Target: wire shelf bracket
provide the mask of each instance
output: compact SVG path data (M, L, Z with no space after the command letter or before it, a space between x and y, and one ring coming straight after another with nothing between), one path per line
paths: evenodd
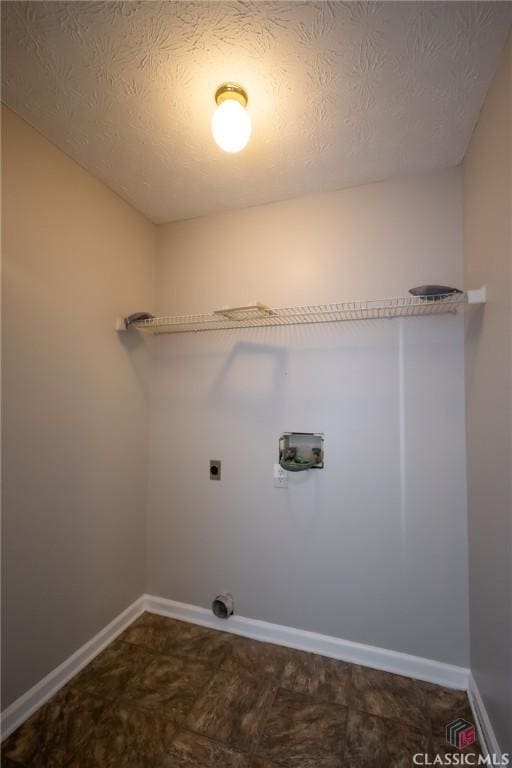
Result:
M158 316L136 322L131 326L142 332L157 334L196 332L244 328L370 320L454 313L468 305L486 304L486 288L482 288L464 292L426 298L415 296L370 300L349 301L325 304L275 308L256 302L250 305L216 310L210 313L175 316ZM116 330L120 331L127 330L125 322L121 317L116 322Z

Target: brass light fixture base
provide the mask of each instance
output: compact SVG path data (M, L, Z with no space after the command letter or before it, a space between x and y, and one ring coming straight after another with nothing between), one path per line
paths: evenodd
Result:
M248 99L247 94L242 87L234 83L225 83L218 88L215 94L215 101L218 106L224 101L231 99L238 101L243 107L247 107Z

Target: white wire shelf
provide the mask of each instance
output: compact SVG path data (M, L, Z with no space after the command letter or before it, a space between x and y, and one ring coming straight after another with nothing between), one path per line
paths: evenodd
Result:
M451 313L455 312L469 304L485 304L485 288L466 292L426 299L413 296L376 300L353 301L315 305L275 308L260 304L244 307L228 308L205 314L174 316L160 316L133 323L138 330L155 334L195 332L255 327L370 320Z

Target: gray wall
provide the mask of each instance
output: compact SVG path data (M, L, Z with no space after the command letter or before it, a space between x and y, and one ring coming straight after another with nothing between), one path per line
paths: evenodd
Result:
M154 226L8 110L2 109L3 392L3 705L8 705L95 634L144 591L144 516L146 481L146 364L144 345L125 346L112 328L116 315L151 306L154 286Z
M114 316L153 305L155 247L158 253L159 311L169 312L203 311L257 299L280 305L405 294L411 285L432 282L462 283L462 197L460 169L233 212L156 228L8 111L4 110L3 236L4 450L4 704L8 704L63 660L144 591L206 606L217 590L232 589L242 614L458 664L468 664L468 620L462 317L447 316L393 321L154 338L148 507L147 581L144 585L147 413L149 356L148 343L137 336L120 337L111 330ZM288 490L273 489L272 470L281 430L325 431L326 469L291 478ZM208 481L208 458L224 459L222 483ZM466 276L469 288L491 278L477 273Z
M466 334L467 461L469 526L471 661L473 674L503 749L512 752L512 363L511 345L512 331L512 296L511 273L512 251L512 38L510 38L472 139L464 165L465 285L488 284L488 302L483 312L469 313Z
M467 559L465 480L463 318L455 315L394 321L163 336L155 339L156 372L152 402L148 527L148 589L154 594L205 606L220 589L232 590L240 614L462 665L468 664ZM162 313L199 312L258 300L279 306L406 294L409 287L426 282L462 283L462 194L460 169L425 177L394 181L166 225L159 229L158 306ZM279 433L288 430L326 432L326 469L290 477L288 490L274 489L272 475ZM223 480L219 483L208 480L208 459L223 459Z

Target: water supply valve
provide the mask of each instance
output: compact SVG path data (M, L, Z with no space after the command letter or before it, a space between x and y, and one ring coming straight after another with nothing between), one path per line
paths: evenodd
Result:
M324 438L323 433L312 433L286 432L279 438L279 463L282 468L290 472L295 472L304 471L310 469L322 469L324 466Z

